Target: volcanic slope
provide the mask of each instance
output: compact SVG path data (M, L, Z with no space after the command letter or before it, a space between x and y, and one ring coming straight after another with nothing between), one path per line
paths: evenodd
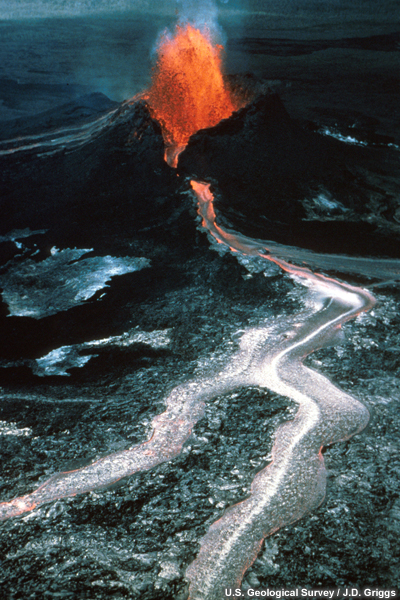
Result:
M268 94L259 98L213 128L197 132L179 158L178 170L180 174L213 184L216 195L216 205L223 223L253 236L277 242L324 252L365 255L399 256L399 227L394 215L399 206L398 150L389 146L382 147L365 144L349 143L312 131L316 124L305 126L291 119L277 94Z
M36 138L36 146L20 151L13 145L1 155L4 217L1 235L3 279L30 260L43 263L67 249L94 249L71 264L86 270L85 258L147 259L151 264L140 270L113 277L107 287L76 306L40 318L8 316L9 307L3 303L1 365L3 396L0 415L4 471L0 500L27 493L58 471L76 469L98 457L130 447L148 438L152 416L164 410L163 398L180 383L221 371L235 350L244 328L272 324L270 335L278 337L288 320L295 325L304 301L304 289L275 269L250 272L233 257L212 252L205 235L197 230L193 200L184 181L164 163L161 129L150 117L144 103L126 104L104 116L101 126L88 130L78 144L75 133L55 146ZM273 434L280 422L293 418L296 408L290 401L266 390L240 387L207 403L204 419L198 423L179 458L127 479L115 488L61 500L1 525L3 563L0 584L4 597L39 596L101 598L180 599L186 595L185 571L198 552L200 538L228 507L247 497L254 475L269 461ZM398 366L392 351L398 344L397 293L389 290L376 314L348 325L349 340L342 348L322 350L312 366L323 371L325 363L344 389L353 387L377 408L369 434L333 450L332 498L327 513L322 505L315 516L269 540L246 581L273 581L277 586L293 582L308 585L393 585L397 549L396 450ZM59 279L59 264L55 261L42 294ZM335 541L349 549L344 557L336 547Z

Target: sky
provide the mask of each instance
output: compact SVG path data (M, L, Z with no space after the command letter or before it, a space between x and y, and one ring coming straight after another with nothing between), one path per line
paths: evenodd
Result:
M137 10L148 12L173 12L176 8L177 0L36 0L33 2L30 0L0 0L0 18L4 19L21 18L31 18L70 16L78 16L90 14L109 13Z
M393 18L399 20L398 9L398 0L334 0L34 0L0 0L0 20L71 16L81 16L90 14L117 13L127 11L135 11L170 15L182 9L182 4L186 6L186 10L199 9L205 11L217 9L221 12L237 12L254 13L288 12L306 9L315 12L329 12L338 8L354 11L367 12L376 11L380 13L385 12Z

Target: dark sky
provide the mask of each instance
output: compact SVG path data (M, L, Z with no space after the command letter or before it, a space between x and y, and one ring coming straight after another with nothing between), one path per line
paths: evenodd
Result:
M222 11L233 11L279 13L305 11L320 13L343 11L358 14L361 18L367 14L384 14L396 21L400 20L398 0L337 0L214 0L161 0L34 0L0 0L0 19L81 15L90 13L113 12L132 10L138 10L152 13L167 14L174 13L178 5L183 3L190 4L205 5L214 3Z

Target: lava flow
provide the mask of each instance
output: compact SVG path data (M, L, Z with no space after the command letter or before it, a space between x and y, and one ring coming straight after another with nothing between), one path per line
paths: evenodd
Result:
M224 80L222 72L222 46L213 43L210 32L201 31L190 24L183 26L178 25L174 36L165 33L159 45L157 63L154 70L152 87L144 96L148 101L151 113L161 124L166 148L165 159L170 166L176 167L179 154L185 147L191 135L201 129L212 127L241 107L243 103L233 96Z
M313 351L335 341L342 324L374 306L374 298L365 290L316 274L304 267L297 267L270 254L268 243L225 230L217 224L209 184L191 182L197 199L203 229L214 239L238 254L271 260L310 289L308 296L310 307L296 316L297 324L286 318L282 335L270 337L267 327L249 328L241 338L239 348L231 357L224 369L216 375L195 379L175 388L165 400L166 410L152 419L152 435L148 441L105 457L77 470L56 474L31 493L0 504L0 520L15 517L51 501L101 488L137 472L148 470L179 455L195 424L204 414L205 401L243 386L256 386L273 390L277 394L291 398L299 405L294 419L280 426L276 431L271 463L256 475L249 498L227 510L203 538L198 556L185 573L190 583L189 600L220 600L220 588L239 585L244 573L255 559L264 538L280 528L300 518L321 502L325 492L325 469L321 451L322 447L350 437L366 426L369 412L358 400L334 386L328 379L303 365L304 358ZM376 265L378 279L381 274L380 261L369 260Z
M358 400L334 386L327 378L304 366L303 362L306 356L325 345L335 343L337 333L343 323L372 308L375 303L373 296L367 291L315 273L304 267L298 267L269 254L268 243L225 230L217 224L213 204L214 198L209 184L192 181L192 187L198 199L198 213L202 220L202 226L218 243L228 246L232 252L273 261L289 274L310 288L310 300L315 307L291 329L287 330L280 343L270 343L266 329L251 330L242 337L241 346L253 346L251 363L246 368L247 384L267 388L283 396L292 398L298 406L295 418L280 426L276 431L271 463L257 474L252 484L250 497L228 509L201 540L200 552L185 573L190 582L189 600L219 600L223 587L238 587L245 572L256 559L264 538L286 525L292 523L320 504L325 496L326 479L322 447L348 439L365 427L369 417L368 411Z

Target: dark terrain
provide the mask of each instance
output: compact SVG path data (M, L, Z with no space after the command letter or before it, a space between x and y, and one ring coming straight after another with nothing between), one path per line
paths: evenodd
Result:
M400 30L390 18L381 23L318 19L306 29L300 16L271 21L276 29L268 34L264 20L226 21L228 66L231 81L262 93L262 98L227 121L193 136L176 172L165 164L160 126L150 118L145 103L119 104L124 84L135 94L148 76L147 63L137 60L131 81L124 66L111 88L114 66L107 67L103 86L97 86L100 76L85 80L92 54L85 54L85 67L77 75L72 58L79 53L67 19L53 22L50 31L42 21L28 23L25 32L33 47L25 62L12 61L5 44L14 41L21 23L3 22L2 55L10 57L0 70L2 107L0 155L0 285L2 289L0 369L2 399L0 405L1 501L28 493L57 471L77 469L95 458L130 447L149 437L151 417L163 411L163 398L180 383L218 371L228 362L244 328L276 325L303 309L306 290L277 269L251 273L231 255L214 252L200 228L187 176L212 181L220 222L255 237L337 254L399 258ZM276 425L294 416L296 404L263 389L241 388L213 400L178 458L109 488L62 500L2 523L0 590L6 600L100 599L184 600L188 595L183 573L198 552L199 539L226 508L247 496L254 475L268 463ZM371 411L371 422L361 435L323 451L329 478L326 500L314 513L269 538L244 581L244 587L399 587L400 486L399 289L390 283L376 289L377 307L345 325L342 345L314 352L306 362L360 399ZM92 31L86 38L94 48L103 39L120 67L134 55L138 43L144 56L166 19L126 18L76 19L74 31ZM150 265L116 276L82 300L70 302L60 281L84 287L91 257L99 275L106 256L126 262L143 256ZM39 146L6 154L31 140L6 141L91 122L111 111L106 124L79 145L69 140L55 148L48 138L34 138ZM76 262L57 262L62 249L88 249ZM49 61L48 73L31 80L28 69L38 70L39 53ZM36 316L18 315L4 299L23 309L34 297ZM47 45L59 40L57 60L41 44L46 32ZM45 260L49 270L40 278L28 277L26 265L40 273ZM123 51L111 52L119 36L126 41ZM368 286L375 282L353 276L350 281Z

